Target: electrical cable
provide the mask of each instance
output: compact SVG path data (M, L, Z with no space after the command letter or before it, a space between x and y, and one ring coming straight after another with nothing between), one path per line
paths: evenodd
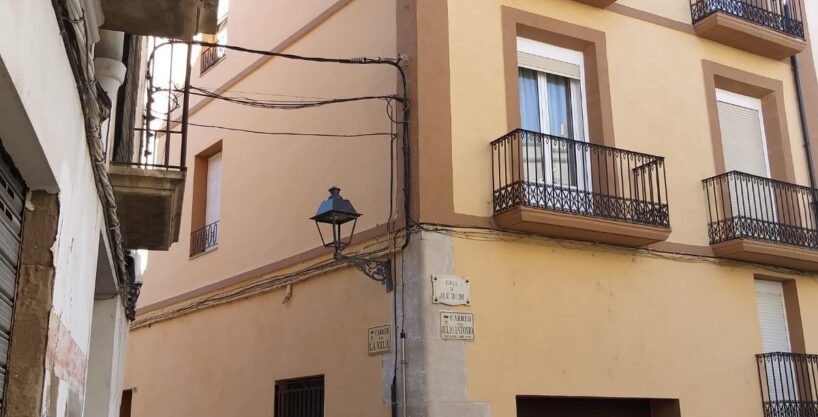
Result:
M395 95L390 95L351 97L308 101L281 101L261 100L238 96L232 97L219 94L197 87L191 86L191 94L225 101L232 103L262 108L271 109L294 110L321 106L335 104L347 103L359 101L376 100L389 100L398 99Z
M390 136L390 132L372 132L348 134L333 134L323 133L301 132L278 132L264 131L231 127L216 125L211 125L188 122L189 126L208 128L263 135L282 136L322 137L331 138L354 138L365 137ZM174 123L178 121L170 121Z

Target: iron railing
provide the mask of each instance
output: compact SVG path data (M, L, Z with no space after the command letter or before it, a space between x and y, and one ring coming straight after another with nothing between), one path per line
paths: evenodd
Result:
M818 249L818 230L816 230L815 203L816 190L806 187L735 171L703 180L706 196L709 224L709 236L711 244L737 239L751 239L814 249Z
M218 246L218 234L219 222L217 221L192 232L191 234L190 247L190 257L192 257L206 252L213 249Z
M517 129L491 143L492 153L493 209L496 214L512 208L523 206L661 227L669 227L669 213L664 158L525 130Z
M111 164L131 166L144 169L175 170L185 170L189 108L189 91L191 71L191 48L189 44L176 40L150 37L146 40L149 53L146 68L144 89L139 95L142 100L131 111L136 112L139 121L134 128L133 143L126 151L115 153Z
M226 49L222 47L206 46L208 47L203 47L200 57L200 74L204 74L207 70L213 66L223 58L226 54Z
M694 24L716 13L722 13L737 17L742 19L791 36L803 39L805 38L803 18L803 6L800 0L691 0L691 9L692 19Z
M765 417L813 417L818 416L818 355L776 352L756 355L763 409Z
M302 378L276 382L275 391L275 408L274 417L324 417L324 376L318 376L316 377Z

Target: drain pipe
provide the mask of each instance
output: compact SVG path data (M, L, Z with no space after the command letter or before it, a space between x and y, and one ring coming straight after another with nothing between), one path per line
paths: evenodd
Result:
M806 158L809 176L810 186L812 190L813 198L813 209L815 225L818 226L818 199L818 195L816 195L816 182L815 171L807 119L804 102L800 73L797 56L793 55L790 59L794 80L798 105L799 117L803 139L803 143L806 154Z

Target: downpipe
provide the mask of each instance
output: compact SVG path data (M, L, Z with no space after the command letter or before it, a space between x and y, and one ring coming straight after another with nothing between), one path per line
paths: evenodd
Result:
M793 74L799 113L799 119L802 132L803 145L805 150L810 184L811 190L812 188L814 225L818 226L818 194L816 191L816 181L814 163L806 113L803 96L802 86L797 56L793 55L790 59L791 66Z

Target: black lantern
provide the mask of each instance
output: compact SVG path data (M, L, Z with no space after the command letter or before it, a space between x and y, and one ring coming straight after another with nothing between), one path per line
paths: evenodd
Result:
M329 190L330 197L320 204L314 216L309 219L315 221L323 246L333 248L334 259L353 265L370 278L386 285L387 291L391 291L393 287L391 268L391 260L382 261L345 255L341 252L349 246L352 240L357 220L362 215L355 210L350 201L340 196L340 189L332 186ZM324 236L320 224L328 224L331 228L332 240L328 242ZM344 224L352 223L348 237L344 241L343 236Z
M334 256L336 260L340 260L344 257L341 252L350 244L358 218L361 214L357 213L349 200L342 198L338 187L333 187L329 189L330 195L328 199L321 203L315 215L310 220L314 220L323 244L326 247L332 247L334 250ZM327 242L321 229L321 224L327 224L331 226L332 230L332 240ZM342 226L352 221L352 228L346 241L342 240Z

